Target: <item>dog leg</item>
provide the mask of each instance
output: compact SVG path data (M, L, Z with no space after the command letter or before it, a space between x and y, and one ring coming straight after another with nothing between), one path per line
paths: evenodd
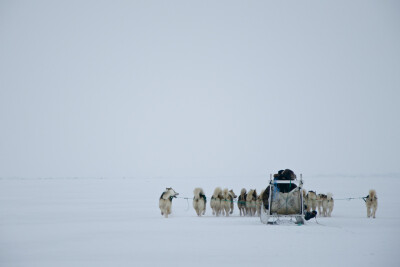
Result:
M367 207L367 218L370 218L371 214L371 211L369 207Z

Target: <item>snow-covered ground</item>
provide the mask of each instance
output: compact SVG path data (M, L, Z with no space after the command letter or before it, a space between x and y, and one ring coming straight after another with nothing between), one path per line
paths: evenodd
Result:
M312 219L303 226L289 225L263 225L258 217L240 217L236 206L232 217L213 217L208 203L205 217L196 217L191 201L183 198L173 199L173 214L167 219L161 216L158 206L158 199L165 187L172 187L183 197L192 197L194 187L202 187L209 197L216 186L232 188L238 195L241 188L255 188L259 191L267 186L268 177L224 177L204 178L196 177L174 178L163 177L151 178L84 178L0 179L0 266L5 267L123 266L290 266L400 266L400 258L397 253L400 246L400 199L397 192L400 187L400 177L345 177L341 176L311 177L303 176L304 188L322 193L332 192L336 200L332 218ZM376 189L379 200L377 219L367 219L364 201L359 199L348 201L341 198L366 196L370 188Z

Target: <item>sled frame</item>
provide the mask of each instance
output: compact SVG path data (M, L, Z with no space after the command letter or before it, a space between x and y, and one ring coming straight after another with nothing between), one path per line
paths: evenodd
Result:
M289 221L302 226L305 222L304 215L304 202L302 190L303 187L302 174L300 174L300 180L294 179L296 180L274 180L271 173L270 175L269 190L268 209L265 209L264 204L262 204L261 211L260 219L262 223L267 224L273 224L273 225L285 223ZM271 210L273 198L274 191L273 189L275 184L291 184L295 184L299 188L300 202L300 210L295 214L282 214L272 213Z

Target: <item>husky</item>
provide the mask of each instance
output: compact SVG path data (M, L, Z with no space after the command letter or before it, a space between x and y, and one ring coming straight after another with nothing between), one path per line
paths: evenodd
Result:
M263 195L265 190L262 190L260 194L261 195L258 195L256 202L256 211L259 217L260 215L261 217L261 209L263 205L262 206L263 202Z
M159 202L159 207L161 211L161 215L165 216L165 218L168 218L168 215L171 214L172 200L174 198L178 195L180 194L176 192L171 188L166 188L166 189L162 194L160 197Z
M210 205L210 206L212 210L212 214L218 216L220 215L221 211L221 199L223 198L222 195L222 190L220 187L216 187L218 188L215 188L214 193L211 198Z
M247 192L245 188L242 188L241 193L238 198L238 203L237 201L238 208L240 212L240 216L246 216L246 202Z
M317 200L318 214L324 215L323 214L322 210L323 206L323 203L324 201L327 197L327 195L323 194L318 194L317 196Z
M262 196L264 192L264 190L262 190L260 194L257 196L256 203L256 215L257 213L259 217L261 214L262 198Z
M195 210L198 216L204 215L206 211L206 201L207 203L206 197L202 188L195 188L194 190L193 207Z
M229 192L227 188L225 188L222 192L221 207L221 211L222 215L229 216L230 206L230 196Z
M256 204L257 196L256 189L250 189L247 195L246 200L246 214L250 216L254 216L256 212Z
M367 211L367 216L369 219L372 215L372 218L376 218L376 212L378 204L378 200L375 189L374 191L373 189L369 190L369 195L366 197L364 199L366 203Z
M331 214L333 210L334 205L334 201L332 197L332 193L327 193L327 194L323 200L322 202L323 214L324 217L331 217Z
M233 204L234 200L238 197L237 196L232 189L230 191L229 189L229 193L228 191L230 198L229 196L230 202L230 212L228 213L233 214L234 206L234 202Z
M315 211L317 207L317 197L316 192L312 191L308 191L307 196L306 194L307 210L308 212L313 211Z

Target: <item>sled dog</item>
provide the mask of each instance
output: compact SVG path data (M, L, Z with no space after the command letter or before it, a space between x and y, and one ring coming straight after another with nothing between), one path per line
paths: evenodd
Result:
M318 194L317 196L317 200L318 214L323 215L322 209L323 207L323 201L326 199L327 195L323 194Z
M223 216L229 216L230 206L230 196L229 192L227 188L226 188L222 191L221 208L221 212Z
M234 204L233 202L235 198L236 200L237 196L232 189L227 193L229 193L230 205L230 212L228 213L232 214L234 209Z
M246 214L250 216L254 216L256 212L256 206L257 194L255 189L250 189L247 195L246 200Z
M193 207L195 210L198 216L204 215L206 210L206 201L207 203L206 197L202 188L195 188L194 190Z
M366 197L364 199L366 203L367 211L367 216L369 219L372 215L373 218L376 218L376 212L378 204L378 200L375 189L374 191L373 189L369 190L369 195Z
M326 197L323 201L322 203L323 209L323 213L326 218L326 216L330 217L334 207L334 200L332 196L332 193L327 193Z
M307 195L306 194L307 211L311 212L309 211L313 210L312 211L316 210L317 206L317 196L315 192L313 191L309 191Z
M238 208L240 212L240 216L246 216L246 202L247 192L245 188L242 188L241 192L238 198L238 203L237 201Z
M172 199L177 197L176 196L180 194L176 192L171 188L166 188L166 189L162 194L160 197L159 202L159 207L161 211L161 215L164 215L166 219L167 217L168 219L168 215L171 214L172 203Z
M222 194L222 190L220 187L216 187L218 188L215 188L214 192L211 198L210 205L210 206L212 210L212 214L218 216L220 215L221 211L221 204Z
M258 195L256 202L256 211L259 217L260 215L261 217L261 209L263 205L262 206L263 202L263 195L265 190L262 190L260 194L261 195Z

